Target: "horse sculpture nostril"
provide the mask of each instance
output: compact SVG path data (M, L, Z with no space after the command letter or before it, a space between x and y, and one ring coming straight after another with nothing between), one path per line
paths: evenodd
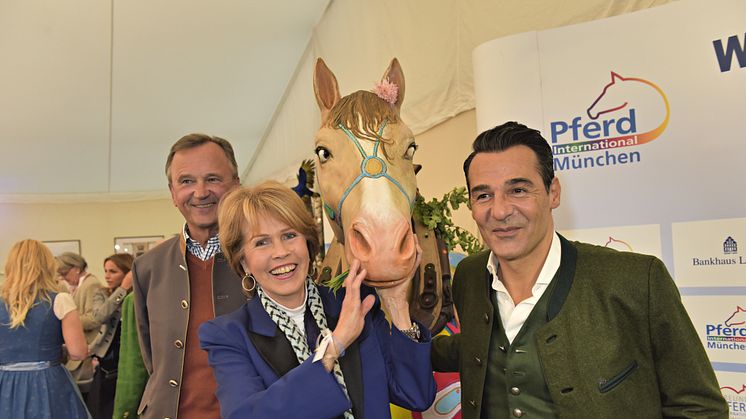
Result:
M406 230L402 236L399 241L398 247L397 248L400 255L406 255L414 251L414 235L410 230Z
M350 237L351 243L350 243L353 247L353 252L357 258L361 259L365 258L372 253L373 249L363 233L356 228L353 228Z

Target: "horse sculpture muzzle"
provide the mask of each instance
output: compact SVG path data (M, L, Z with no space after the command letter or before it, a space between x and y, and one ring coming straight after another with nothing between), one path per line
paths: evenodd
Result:
M362 213L351 221L350 227L345 232L347 245L346 254L348 260L355 258L361 261L362 265L368 272L368 277L376 280L374 285L378 287L384 287L396 285L400 279L406 280L405 276L411 269L415 262L416 252L415 240L409 219L401 217L383 219L377 216Z

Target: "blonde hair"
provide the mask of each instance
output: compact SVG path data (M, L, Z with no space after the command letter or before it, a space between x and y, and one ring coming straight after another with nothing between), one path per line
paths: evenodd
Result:
M218 212L219 236L222 250L232 269L240 276L245 276L245 272L242 265L244 240L243 229L246 225L250 231L257 229L259 218L270 216L286 224L291 228L298 231L305 237L309 251L309 261L313 261L319 249L319 242L316 225L302 200L290 188L274 181L265 181L255 186L246 188L240 187L233 190L224 196L220 204Z
M27 239L15 243L11 249L5 267L5 274L6 278L0 291L0 296L6 305L11 320L10 327L15 328L24 325L26 315L38 298L51 303L50 293L62 290L56 279L57 266L54 257L49 249L45 245L35 240Z

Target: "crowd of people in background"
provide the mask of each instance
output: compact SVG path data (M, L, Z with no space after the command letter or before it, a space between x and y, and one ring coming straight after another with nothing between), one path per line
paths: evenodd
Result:
M133 259L130 254L114 254L104 261L107 281L116 290L107 298L109 291L96 277L87 272L87 261L75 253L64 253L55 258L45 245L35 240L27 239L13 245L5 266L6 278L0 290L0 409L0 418L91 418L112 418L119 345L118 331L120 303L131 286L131 278L126 284L125 275L129 270Z

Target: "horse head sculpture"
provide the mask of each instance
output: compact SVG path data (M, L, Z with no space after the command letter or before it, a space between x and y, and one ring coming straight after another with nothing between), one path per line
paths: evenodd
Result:
M412 227L411 216L417 191L414 166L412 161L416 146L412 132L400 119L400 110L405 91L404 76L398 61L394 58L383 76L382 84L387 90L386 94L360 90L341 98L336 78L323 61L318 58L314 73L314 91L321 113L321 126L315 137L316 166L321 195L324 200L324 210L338 242L343 243L345 260L359 259L368 274L367 284L379 287L392 286L412 269L416 258L416 245Z

